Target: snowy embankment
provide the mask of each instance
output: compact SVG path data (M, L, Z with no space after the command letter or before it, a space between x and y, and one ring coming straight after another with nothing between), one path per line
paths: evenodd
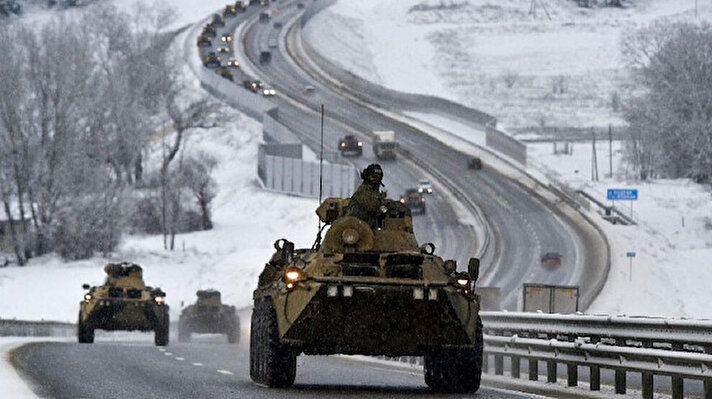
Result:
M668 0L636 2L634 6L623 10L612 8L581 9L569 0L543 1L551 20L540 5L530 14L530 2L515 1L469 0L452 9L437 9L438 1L413 0L398 2L364 0L359 2L340 1L312 19L305 30L305 37L323 56L366 79L396 90L441 96L491 113L499 118L501 125L511 127L531 138L536 138L558 126L583 128L623 123L611 100L630 88L623 66L620 44L623 33L659 19L678 21L695 17L691 3ZM712 255L712 205L710 188L685 180L638 183L622 161L622 143L614 141L610 153L608 142L597 141L596 154L599 180L592 181L594 152L590 142L572 143L570 153L555 152L553 143L528 144L529 174L587 191L604 202L607 188L638 188L640 199L633 203L633 213L639 226L614 226L595 216L596 221L608 236L611 247L612 267L606 286L588 311L683 317L712 318L712 311L708 305L712 297L707 281L712 281L712 269L707 261ZM481 137L436 115L410 115L451 134L440 139L465 152L480 155L474 144L481 144ZM698 18L710 20L712 5L699 4ZM437 7L428 10L412 11L418 3ZM628 252L635 252L631 274ZM628 210L631 204L618 202L615 206ZM612 177L609 168L609 154L612 161Z

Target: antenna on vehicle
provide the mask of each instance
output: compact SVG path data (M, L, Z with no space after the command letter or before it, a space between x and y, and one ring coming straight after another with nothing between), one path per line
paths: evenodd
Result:
M323 184L323 152L324 130L324 104L321 104L321 120L320 143L320 159L319 192L319 206L322 202ZM321 221L321 217L318 220L318 231L316 239L312 247L312 250L319 251L321 240L321 234L323 229L326 225L322 226Z

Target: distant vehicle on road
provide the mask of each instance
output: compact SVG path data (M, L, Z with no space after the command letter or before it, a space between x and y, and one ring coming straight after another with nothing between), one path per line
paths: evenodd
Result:
M259 18L259 22L263 23L267 23L270 19L270 16L268 12L264 11L260 13Z
M562 262L562 255L557 252L547 252L541 256L541 264L545 267L551 269L561 266Z
M178 338L179 342L190 342L192 333L209 333L226 334L229 343L236 343L239 341L240 321L234 306L226 305L221 302L221 295L219 291L210 289L196 291L197 299L196 303L188 306L182 310L179 320L178 327Z
M224 18L220 15L218 14L214 14L210 23L213 27L218 26L223 27L225 26L225 22Z
M347 135L339 141L338 148L342 155L343 156L350 155L362 156L363 143L357 139L354 135Z
M480 158L476 157L473 157L468 160L468 167L469 169L478 170L482 169L482 162Z
M211 25L207 25L203 28L202 35L205 36L213 38L216 37L217 33L216 29Z
M276 95L276 90L273 88L269 88L265 87L262 91L264 97L271 97Z
M268 47L271 48L276 48L278 47L278 43L276 38L272 38L268 40Z
M226 5L222 13L224 18L225 17L231 17L236 15L237 11L237 9L235 5L229 4L227 5Z
M405 194L400 198L400 202L406 205L411 211L411 213L417 213L422 214L426 213L426 201L424 197L418 189L412 188L406 190Z
M200 47L210 47L212 46L212 42L210 38L208 36L202 35L198 38L197 42L197 46Z
M222 58L214 52L210 52L203 60L204 65L208 67L219 67L221 64Z
M259 63L261 64L265 64L270 63L272 57L270 51L261 51L260 54L259 59Z
M311 85L306 85L303 90L305 94L311 94L315 92L315 87Z
M425 194L432 194L433 191L432 186L429 180L427 179L420 179L418 182L418 192Z
M373 145L373 151L377 158L382 159L396 159L396 151L397 145L394 131L373 131L375 138Z
M221 36L221 41L225 43L230 43L234 40L233 39L230 33L223 33Z
M234 75L232 71L228 68L225 66L220 66L216 71L220 76L231 81L235 80L234 79Z
M229 58L226 64L227 67L236 68L237 68L240 66L239 62L236 58L232 57L234 58Z
M218 53L230 53L231 51L231 49L227 46L220 46L217 50Z
M244 87L249 90L256 93L261 89L265 86L264 85L261 81L257 80L243 80L243 87Z
M275 29L279 29L283 27L282 22L274 22L273 26Z

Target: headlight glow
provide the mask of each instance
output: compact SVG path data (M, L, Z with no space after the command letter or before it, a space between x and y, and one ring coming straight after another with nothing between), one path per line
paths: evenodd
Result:
M469 276L462 274L457 277L457 283L462 286L465 287L469 284L470 278L469 280Z
M159 305L163 305L165 301L165 298L162 296L156 296L154 299L155 303Z
M85 302L89 302L92 298L92 295L87 293L87 294L84 295L84 298Z
M290 268L285 271L284 277L289 289L290 284L293 286L296 282L302 279L302 272L298 269L294 268Z
M362 142L359 141L358 144L359 148L360 147L362 146Z

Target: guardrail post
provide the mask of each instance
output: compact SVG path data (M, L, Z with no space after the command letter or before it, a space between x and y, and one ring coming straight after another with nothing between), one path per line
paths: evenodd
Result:
M504 359L503 355L495 354L494 357L495 367L495 375L503 375L504 365Z
M529 358L528 361L528 369L529 367L528 379L531 381L537 381L539 372L538 367L538 359L534 358Z
M590 369L590 390L595 391L600 391L600 367L598 366L591 366Z
M712 381L710 380L704 380L703 384L704 388L704 398L707 399L712 399Z
M511 359L511 374L512 378L520 379L520 372L521 358L518 356L512 356Z
M547 361L547 382L551 383L555 383L557 380L557 363L554 361Z
M652 373L648 372L642 372L642 395L643 399L653 399L654 377Z
M615 393L618 394L625 394L626 392L626 371L624 370L620 370L616 369L615 372Z
M672 376L672 398L675 399L683 399L684 395L684 381L682 377L678 377L674 376L673 378Z
M567 364L567 384L569 387L573 387L578 385L578 366L575 364Z

